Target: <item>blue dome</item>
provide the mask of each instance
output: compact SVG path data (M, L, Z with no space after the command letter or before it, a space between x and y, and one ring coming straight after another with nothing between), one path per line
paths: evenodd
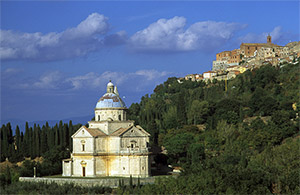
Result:
M119 96L113 93L107 93L103 95L99 100L96 105L96 108L122 108L126 107L125 104Z

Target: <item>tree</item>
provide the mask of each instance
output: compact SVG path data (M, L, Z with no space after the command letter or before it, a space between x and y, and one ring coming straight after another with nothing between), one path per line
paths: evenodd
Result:
M58 136L59 142L58 140L58 145L63 146L64 142L63 144L64 140L63 125L63 124L62 120L59 121L58 132Z
M45 153L48 149L47 138L47 130L45 125L43 125L42 128L40 138L40 153L41 155Z
M54 144L55 142L54 146L59 146L60 142L58 141L60 141L59 136L60 138L59 134L59 130L57 124L56 124L53 129L55 136L55 140Z
M206 122L210 110L209 109L209 105L207 101L201 101L201 102L198 100L194 100L192 103L191 107L187 115L188 115L188 123L191 124L202 124Z
M72 144L72 140L71 136L72 136L74 132L73 123L72 125L72 120L70 120L69 123L69 133L68 137L69 139L69 143L68 147L70 151L72 151L73 145Z
M186 162L187 152L190 144L194 142L194 135L191 133L185 133L187 132L182 133L181 134L180 131L174 136L170 135L165 137L164 142L164 146L166 147L167 153L171 162L174 164L182 163Z
M188 156L190 160L191 163L193 164L197 164L203 160L205 159L205 149L203 144L201 143L192 143L189 147L187 153L188 151Z
M165 129L169 129L174 128L178 126L177 115L177 108L175 106L171 106L166 113L164 113L162 117L163 117L164 127Z

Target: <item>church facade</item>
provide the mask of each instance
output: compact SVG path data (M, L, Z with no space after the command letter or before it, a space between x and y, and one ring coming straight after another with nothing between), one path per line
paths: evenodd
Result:
M134 125L134 121L127 120L127 109L123 101L118 94L117 87L110 82L107 85L107 92L99 100L96 105L95 112L95 120L89 121L89 127L82 126L72 135L73 145L73 150L70 159L63 160L63 176L86 177L106 176L139 177L146 177L150 176L150 163L149 140L150 134L143 129L142 127Z

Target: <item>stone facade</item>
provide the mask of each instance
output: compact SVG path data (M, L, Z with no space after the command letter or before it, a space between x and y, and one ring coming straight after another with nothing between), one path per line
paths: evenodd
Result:
M127 108L119 96L117 90L113 88L113 84L109 83L107 87L107 93L102 96L98 102L95 109L95 121L89 121L89 128L83 126L72 135L73 145L73 151L70 159L63 160L63 176L90 177L102 176L147 177L150 175L149 140L150 134L145 131L142 127L134 125L134 121L127 120L126 115Z
M218 60L214 61L213 62L212 71L216 71L220 70L222 71L226 70L229 65L227 60L223 60L217 61Z
M215 71L206 71L208 72L204 72L203 75L204 80L208 80L213 79L213 77L217 75L217 72Z

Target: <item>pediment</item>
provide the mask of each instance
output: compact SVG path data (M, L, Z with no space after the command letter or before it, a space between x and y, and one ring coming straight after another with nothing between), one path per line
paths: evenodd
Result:
M87 127L83 126L81 127L70 137L75 138L79 137L81 138L85 137L86 138L91 138L93 137L89 132Z
M122 137L147 137L151 135L148 133L139 126L131 126L133 127L129 128L120 135Z

